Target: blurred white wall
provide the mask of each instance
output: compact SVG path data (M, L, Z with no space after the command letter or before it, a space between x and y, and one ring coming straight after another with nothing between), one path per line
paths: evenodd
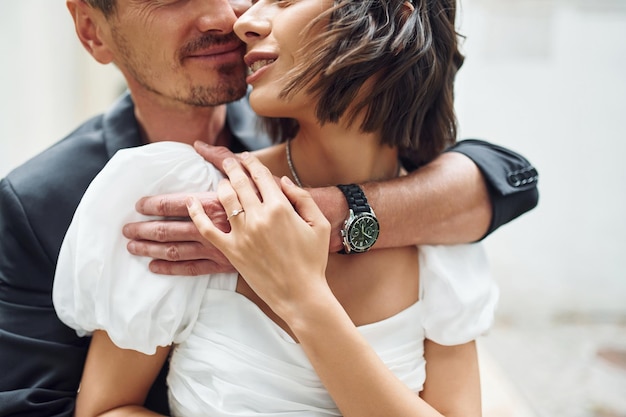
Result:
M468 36L465 46L467 61L459 76L457 94L458 113L463 137L483 137L522 152L536 165L540 173L540 205L536 210L507 226L487 240L495 269L503 285L502 313L526 320L538 314L540 319L576 311L626 316L626 168L624 162L626 151L626 79L623 75L626 61L626 1L466 0L462 9L461 31Z
M533 162L540 172L540 202L537 208L496 232L485 241L501 295L495 326L482 341L535 417L595 417L626 416L626 189L626 76L626 2L621 0L463 0L461 31L467 35L465 46L467 60L457 82L457 107L462 137L483 137L521 152Z
M0 1L0 24L3 34L0 38L0 54L3 58L3 63L0 67L0 177L6 175L11 169L63 137L83 120L104 110L123 88L123 80L114 66L100 66L83 50L74 33L72 20L63 0L32 0Z

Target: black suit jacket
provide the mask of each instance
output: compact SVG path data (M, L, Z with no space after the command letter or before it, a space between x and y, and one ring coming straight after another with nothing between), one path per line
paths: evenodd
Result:
M64 139L15 170L0 182L0 320L0 416L71 416L89 339L79 338L73 330L66 327L57 319L51 300L52 283L60 247L75 210L84 192L94 177L119 149L141 145L141 140L130 97L125 95L108 113L92 118Z
M64 139L13 171L0 182L0 416L46 416L69 417L73 413L75 397L81 375L89 339L79 337L58 320L52 304L51 294L56 262L62 241L81 197L92 180L117 150L140 145L141 141L130 95L124 95L107 114L94 117ZM451 150L464 153L476 161L485 174L494 204L494 219L490 231L533 207L537 204L536 172L524 158L510 151L479 141L464 141ZM268 143L264 138L260 142L251 113L245 102L230 105L227 115L229 125L237 139L237 151L245 148L254 149ZM168 412L163 371L146 402L148 407L164 414Z

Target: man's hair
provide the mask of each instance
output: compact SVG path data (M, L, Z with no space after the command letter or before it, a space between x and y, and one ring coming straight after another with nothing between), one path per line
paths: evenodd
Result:
M347 121L354 122L359 115L365 115L360 127L363 132L382 132L384 143L399 147L404 160L418 166L433 159L456 140L456 118L453 105L453 85L455 76L464 59L458 48L458 35L455 28L456 0L337 0L333 7L313 21L308 27L327 21L327 27L300 50L305 59L289 73L289 80L281 95L284 99L302 88L319 100L315 113L321 123L336 122L349 110ZM268 122L268 131L282 141L294 135L298 128L294 121L286 119L275 119Z
M101 10L106 17L112 15L115 10L116 6L116 0L83 0L92 7Z

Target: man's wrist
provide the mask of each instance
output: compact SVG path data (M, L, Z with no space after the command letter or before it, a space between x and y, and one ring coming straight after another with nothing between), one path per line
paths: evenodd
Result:
M311 188L307 189L320 209L331 225L331 230L329 246L329 253L335 253L343 249L343 245L341 236L341 232L348 212L348 206L343 193L335 186L331 187Z

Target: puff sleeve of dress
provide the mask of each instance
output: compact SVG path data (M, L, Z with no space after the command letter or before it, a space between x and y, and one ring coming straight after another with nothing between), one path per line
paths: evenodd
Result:
M421 295L423 314L422 324L425 331L425 337L441 345L456 345L466 343L475 339L486 332L492 326L499 295L499 291L491 275L486 255L481 243L444 246L420 246L420 269Z
M63 242L58 260L53 290L53 302L59 318L81 336L88 335L95 330L106 330L113 342L121 348L132 349L152 355L158 346L164 346L184 340L196 319L202 298L208 283L208 277L180 277L157 275L148 270L149 258L131 256L126 249L128 240L121 234L125 223L155 219L135 212L135 203L143 196L167 193L207 191L213 189L222 175L193 150L192 146L171 142L161 142L118 151L90 185L79 205Z

